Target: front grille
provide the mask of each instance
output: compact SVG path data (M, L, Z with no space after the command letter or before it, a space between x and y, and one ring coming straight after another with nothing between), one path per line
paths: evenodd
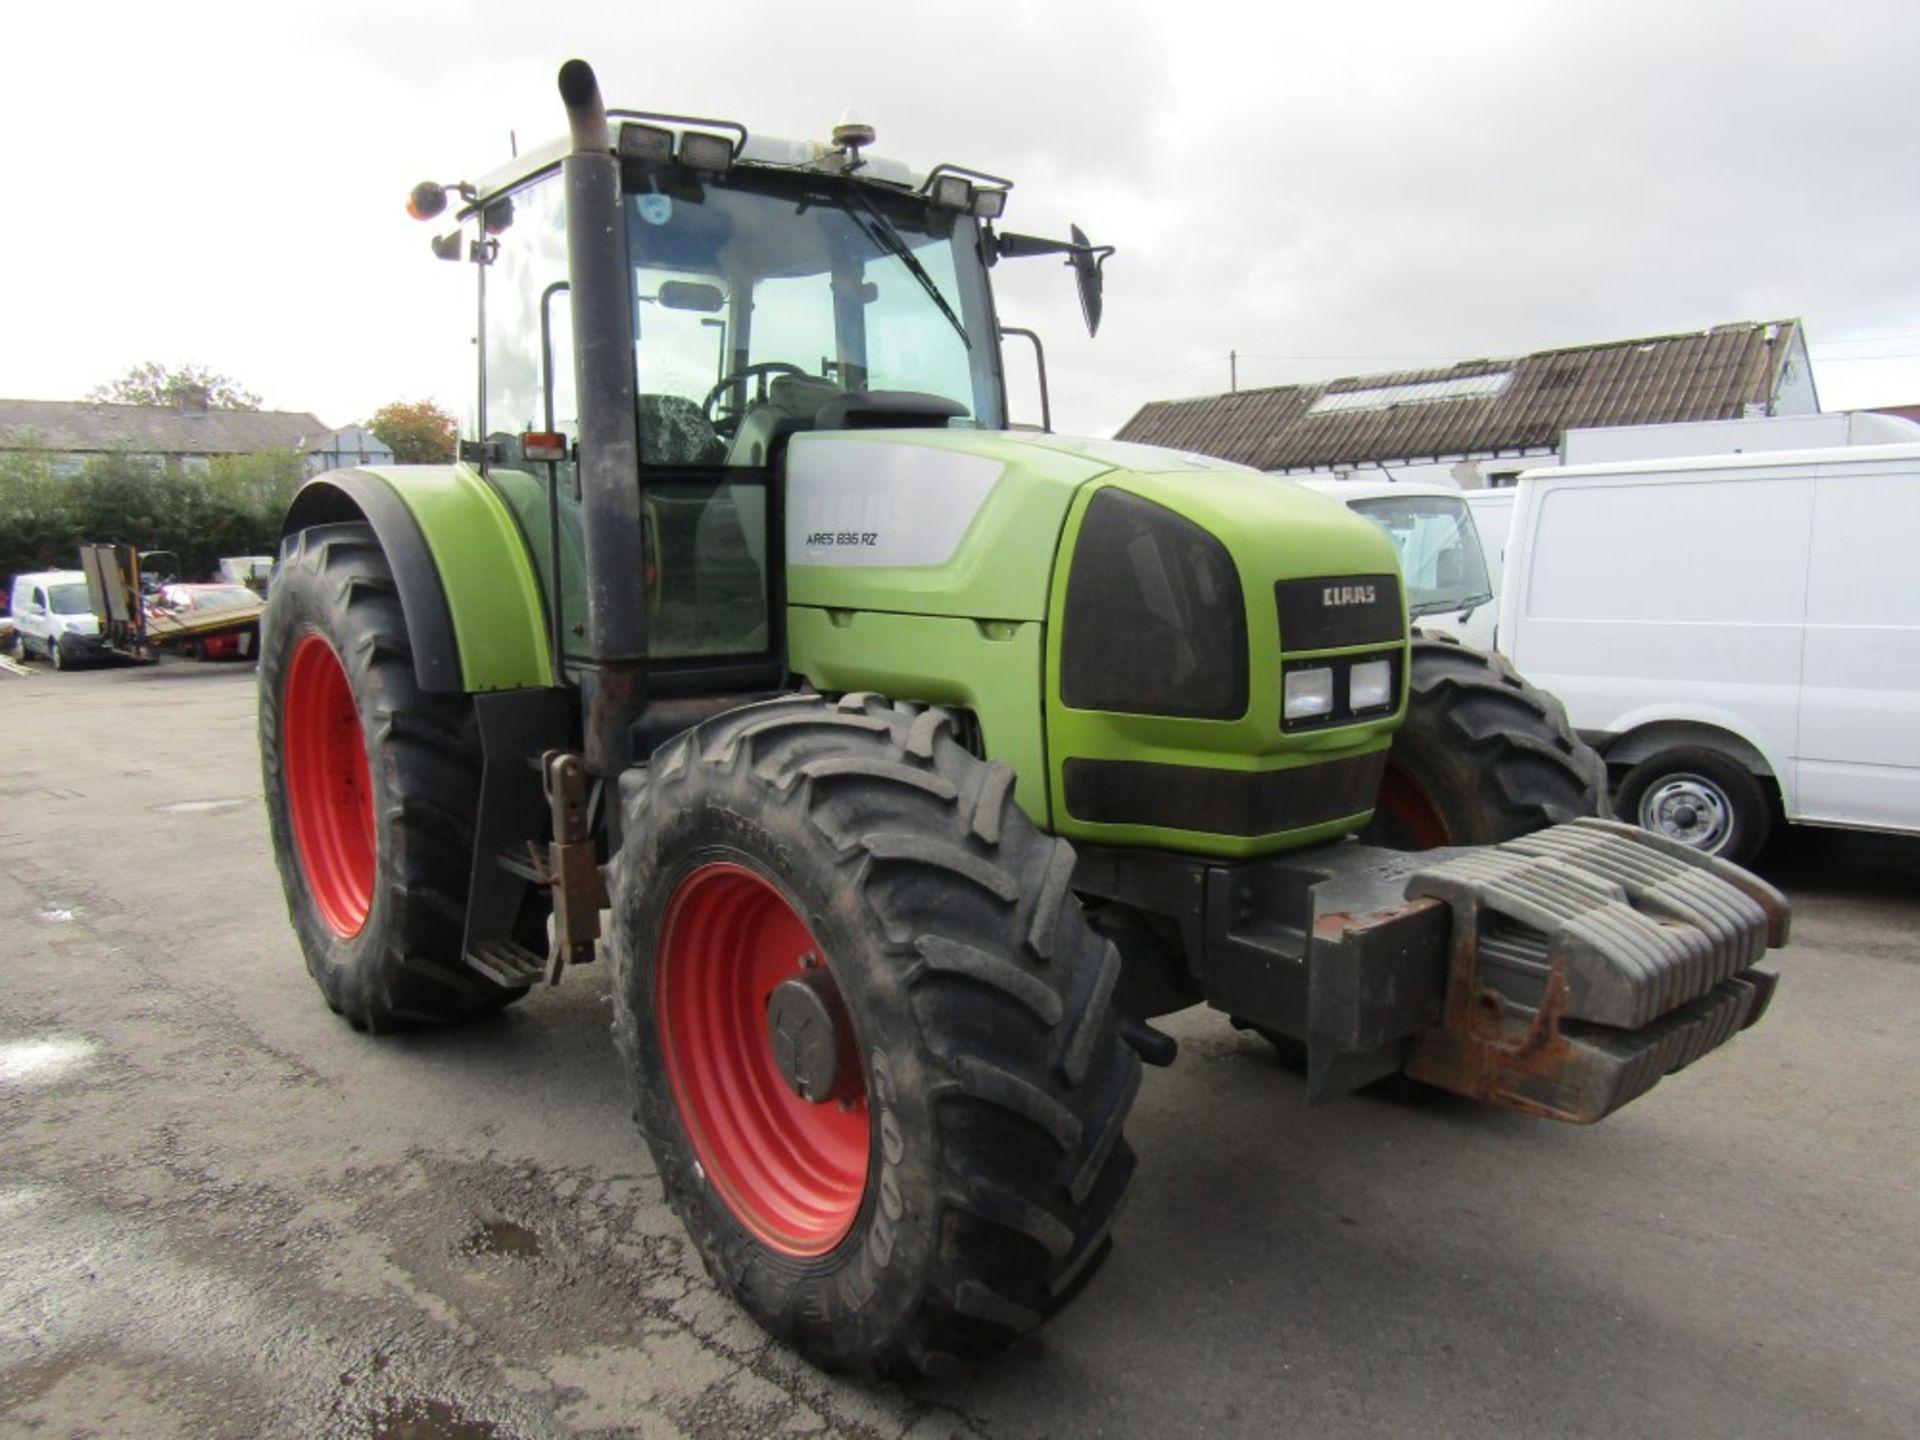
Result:
M1067 581L1061 645L1061 699L1075 709L1214 719L1237 719L1247 712L1249 679L1246 605L1236 568L1224 545L1201 527L1165 507L1114 487L1095 495L1083 519Z
M1144 762L1067 759L1064 765L1065 803L1071 818L1089 823L1143 826L1246 837L1276 834L1355 816L1373 807L1387 758L1384 750L1376 753L1276 771L1248 772Z

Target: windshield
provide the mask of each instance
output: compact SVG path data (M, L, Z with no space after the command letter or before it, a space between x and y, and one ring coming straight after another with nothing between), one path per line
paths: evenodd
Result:
M1370 520L1388 536L1398 552L1407 589L1409 617L1467 609L1490 602L1491 594L1477 532L1465 502L1457 497L1412 495L1353 501L1350 507Z
M763 464L764 448L734 439L832 421L820 412L837 398L877 391L911 392L951 402L953 425L997 429L1002 423L997 354L974 220L915 198L832 177L753 174L744 168L721 177L628 196L628 241L634 279L643 459L656 464Z
M72 582L49 586L49 609L56 614L85 614L91 611L87 587L84 583Z

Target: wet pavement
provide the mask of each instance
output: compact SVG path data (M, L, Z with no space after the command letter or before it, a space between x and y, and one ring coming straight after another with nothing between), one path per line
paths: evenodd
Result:
M1920 1431L1920 1086L1909 1033L1920 1016L1920 841L1800 836L1761 865L1796 899L1796 938L1773 1011L1759 1028L1595 1129L1575 1131L1388 1087L1311 1112L1262 1044L1204 1013L1177 1018L1180 1064L1149 1075L1131 1132L1143 1162L1113 1260L1069 1313L979 1375L913 1387L871 1386L820 1375L774 1344L707 1285L634 1135L597 967L478 1025L368 1040L327 1014L288 931L259 803L249 668L172 662L156 668L0 677L0 1436L449 1437L840 1435L864 1437L1455 1434L1910 1436Z

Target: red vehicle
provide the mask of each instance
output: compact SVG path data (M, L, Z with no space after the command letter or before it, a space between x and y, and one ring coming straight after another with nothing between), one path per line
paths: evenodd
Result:
M150 618L171 618L190 624L215 617L219 611L259 610L259 596L245 586L225 583L202 584L173 583L162 586L146 603ZM257 631L249 630L217 634L191 641L188 649L196 659L213 660L248 658L254 653Z

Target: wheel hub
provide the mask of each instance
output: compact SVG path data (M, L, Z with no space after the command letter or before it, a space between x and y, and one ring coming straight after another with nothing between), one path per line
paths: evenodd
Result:
M297 642L289 659L282 692L282 753L287 801L298 855L310 895L324 923L337 935L348 939L361 933L370 912L376 872L377 846L370 767L351 682L331 644L318 633L308 633Z
M815 1105L839 1098L842 1078L853 1068L842 1061L849 1046L849 1034L835 985L817 964L779 983L769 996L767 1014L769 1039L781 1076L798 1097Z
M856 1038L828 956L784 894L758 871L722 861L697 868L680 883L666 909L655 980L662 1049L673 1097L696 1156L719 1197L759 1240L783 1254L805 1257L827 1253L847 1235L861 1209L870 1159L869 1107Z
M1731 804L1719 790L1704 778L1691 775L1675 775L1650 788L1641 799L1638 819L1644 828L1708 853L1718 852L1730 835L1732 820Z

